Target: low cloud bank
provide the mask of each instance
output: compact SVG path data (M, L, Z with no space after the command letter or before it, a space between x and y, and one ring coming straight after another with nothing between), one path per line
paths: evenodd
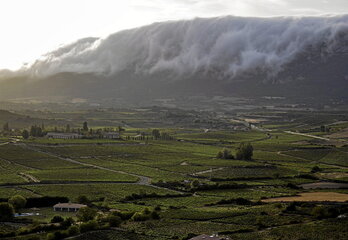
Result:
M293 60L301 53L309 49L314 49L324 55L339 51L347 51L346 46L342 46L342 42L348 42L348 15L344 16L316 17L249 18L229 17L158 23L148 26L116 33L104 39L92 38L86 38L60 48L47 54L27 68L22 70L36 76L45 76L61 72L76 72L80 73L93 72L103 74L112 75L124 70L130 70L138 74L150 74L162 71L173 71L179 75L184 74L194 74L198 72L217 72L224 77L232 78L237 75L256 69L265 71L270 75L275 75L280 72L285 65Z

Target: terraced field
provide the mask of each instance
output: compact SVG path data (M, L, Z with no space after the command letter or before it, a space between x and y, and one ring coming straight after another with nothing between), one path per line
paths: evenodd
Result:
M107 236L113 239L158 239L162 240L183 239L190 235L219 233L234 239L301 239L294 229L301 228L308 239L324 239L329 236L328 231L342 231L333 235L339 239L348 232L342 226L346 224L346 220L324 215L333 212L345 214L347 189L323 189L301 188L301 184L335 181L346 184L348 177L347 146L333 146L322 140L302 135L290 134L284 131L293 131L310 126L310 118L305 118L305 122L269 122L250 131L236 131L228 129L213 129L206 131L201 128L167 128L159 130L172 134L173 140L128 140L140 133L151 134L152 129L137 127L126 129L122 140L79 139L75 140L50 140L42 138L31 139L0 145L0 201L6 201L9 197L19 194L28 198L53 197L65 197L75 203L79 197L85 196L90 200L89 204L105 215L110 210L131 212L157 209L160 220L154 219L143 221L124 220L119 229L91 232L73 239L84 239L85 235L97 240ZM218 158L217 153L225 148L235 156L240 143L249 142L253 145L253 155L251 160ZM41 209L42 215L34 219L41 223L49 221L56 213L46 206ZM131 114L120 114L124 117L128 116L135 122L139 123L142 119ZM336 207L333 211L325 202L333 200ZM320 236L312 231L321 232ZM318 218L318 212L324 214ZM70 215L76 220L76 214ZM269 127L273 131L265 131Z

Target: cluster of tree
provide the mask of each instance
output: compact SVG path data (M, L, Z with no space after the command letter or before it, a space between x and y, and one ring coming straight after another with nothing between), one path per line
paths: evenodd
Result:
M236 159L243 160L252 160L253 152L253 147L250 143L244 144L246 143L241 143L238 147L236 151Z
M216 157L220 159L229 159L248 160L252 160L253 152L253 146L249 143L239 143L241 144L237 147L235 156L233 156L232 151L226 148L225 148L221 151L219 151Z
M323 125L321 126L320 127L320 131L323 132L330 132L331 129L329 129L331 128L324 125Z
M224 150L218 152L217 157L217 158L222 159L234 159L234 157L231 151L226 148L222 149Z
M175 139L171 136L170 135L170 134L166 132L162 132L157 129L153 129L152 131L152 135L155 140L173 140Z
M8 202L6 202L0 203L0 220L1 222L5 221L9 221L13 219L14 217L15 211L19 212L18 211L26 206L26 204L27 200L23 197L20 195L16 195L8 199Z
M292 202L282 211L285 213L295 213L303 215L311 215L318 220L330 218L335 218L339 216L339 215L343 215L348 214L348 207L345 205L317 205L316 203L296 202Z
M65 238L76 235L80 233L85 233L90 231L107 229L111 227L118 227L124 221L130 220L133 221L144 221L152 219L159 219L160 217L158 213L161 209L156 207L153 211L146 207L144 210L137 212L120 212L122 211L111 212L106 215L99 215L96 209L89 207L84 207L79 210L76 215L78 220L80 224L75 224L73 220L70 218L64 220L61 216L55 216L51 219L51 223L59 224L63 230L56 231L52 233L48 233L47 238L49 240L56 240ZM69 219L69 224L64 223Z
M31 125L30 131L29 131L25 129L22 132L22 136L24 139L28 139L30 136L35 137L42 137L47 133L44 130L44 126L43 123L41 127L36 125L32 126Z

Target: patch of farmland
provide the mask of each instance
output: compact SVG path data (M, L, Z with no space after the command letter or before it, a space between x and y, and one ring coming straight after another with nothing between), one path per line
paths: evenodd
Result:
M256 131L252 131L250 132L233 132L229 133L223 132L213 132L203 133L183 134L179 134L178 138L186 140L193 140L209 142L220 142L221 140L231 142L250 142L262 139L263 139L267 136L264 133Z
M38 195L32 192L21 188L15 187L0 187L0 198L9 198L16 195L20 195L24 197L37 197Z
M328 154L333 151L330 149L317 149L313 148L315 149L305 149L290 151L284 152L284 154L292 156L309 160L314 161L318 161L328 155Z
M282 196L287 195L289 194L273 191L275 190L265 189L231 189L229 190L218 190L204 191L200 191L199 194L205 197L205 196L209 196L222 197L226 199L246 198L245 199L257 201L264 198L278 197Z
M216 202L224 198L220 196L187 196L189 197L171 198L157 198L145 199L141 201L149 205L156 206L156 205L168 207L170 206L179 207L202 207L206 204L208 204Z
M10 145L6 145L4 146L0 146L0 158L4 159L11 162L30 168L47 169L60 168L58 169L74 167L78 166L78 165L49 156L43 153L36 152L31 150L22 148L22 147Z
M301 202L343 202L348 201L348 194L339 193L333 192L312 192L308 193L302 193L296 196L288 197L284 197L265 199L261 201L265 202L292 202L296 201Z
M0 184L14 183L18 183L25 182L25 179L21 177L20 177L19 173L25 170L27 170L26 168L16 165L15 165L10 162L0 159Z
M54 182L75 181L109 181L130 182L134 182L138 181L138 178L130 175L103 170L90 167L84 167L82 168L75 168L60 170L47 170L29 171L30 174L44 182Z
M324 157L320 159L320 162L325 163L331 164L348 167L348 154L347 152L337 151L332 151Z
M151 222L134 222L128 224L129 229L141 229L145 231L145 233L152 234L156 233L157 237L152 238L157 240L171 239L175 236L184 236L189 233L193 233L197 235L204 234L210 234L215 232L234 231L245 229L246 228L239 224L228 224L216 223L209 221L196 221L190 220L168 219L163 219L160 221L158 221L151 224ZM151 226L150 230L148 229L147 225Z
M272 178L276 177L293 175L297 173L298 172L288 169L284 168L270 167L258 166L256 167L247 167L225 168L221 170L215 171L212 173L207 173L203 174L203 176L215 178L220 179L231 179L264 178Z
M110 203L115 201L119 201L127 196L131 195L132 193L139 194L144 193L171 194L175 193L173 191L162 189L158 189L153 187L128 184L74 184L72 185L53 185L47 186L43 185L39 186L26 186L25 188L36 192L42 195L51 196L57 196L68 197L71 201L75 201L76 197L83 195L87 196L90 200L97 200L101 198L105 198L104 201Z

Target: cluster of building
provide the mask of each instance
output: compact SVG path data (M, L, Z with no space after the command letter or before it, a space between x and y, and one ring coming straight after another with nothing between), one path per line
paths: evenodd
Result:
M84 137L83 135L76 133L64 133L52 132L48 132L46 136L47 138L54 139L80 139ZM120 137L120 136L119 132L104 132L101 134L102 138L107 139L119 139Z

